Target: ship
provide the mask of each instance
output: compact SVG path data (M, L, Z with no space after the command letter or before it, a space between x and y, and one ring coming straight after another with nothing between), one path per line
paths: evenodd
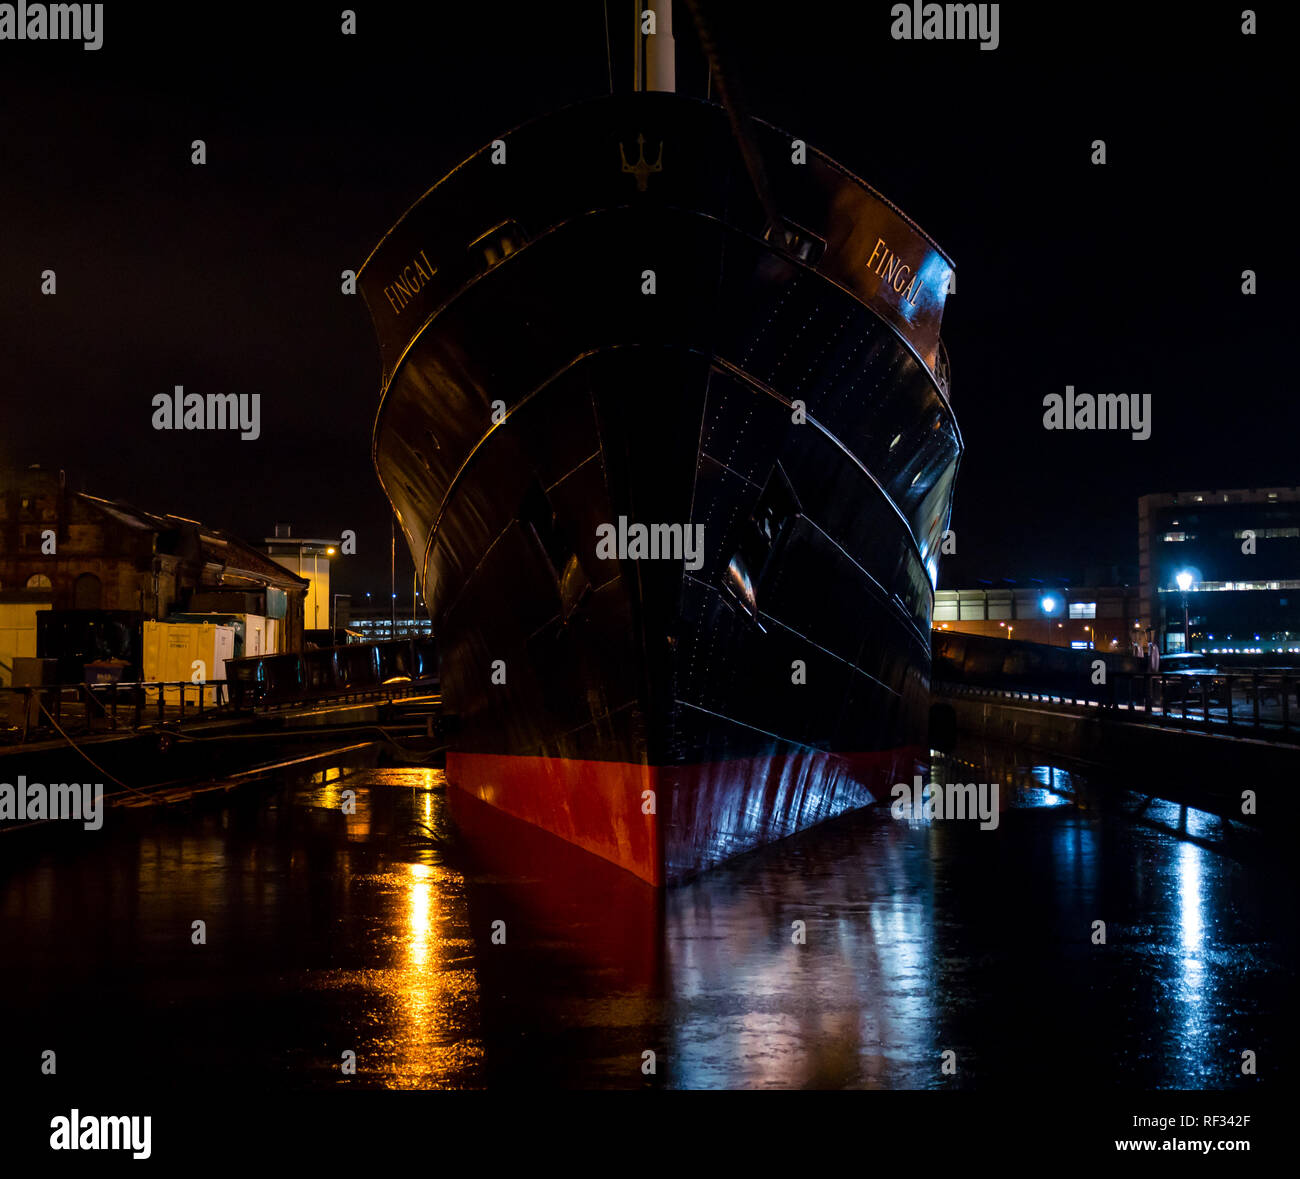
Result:
M357 275L378 339L383 378L372 443L374 465L419 574L440 657L449 803L495 809L613 863L653 886L667 886L848 811L881 801L926 759L933 596L962 448L939 328L955 265L933 240L887 198L813 146L730 105L675 92L671 65L639 36L636 87L555 110L495 138L430 187L386 233Z

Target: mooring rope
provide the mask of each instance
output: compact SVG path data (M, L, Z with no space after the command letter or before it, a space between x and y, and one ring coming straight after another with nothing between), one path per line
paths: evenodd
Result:
M38 698L37 703L40 710L46 717L59 735L82 757L99 773L119 787L144 797L150 797L147 793L131 786L115 777L92 759L61 727L45 706L44 702Z

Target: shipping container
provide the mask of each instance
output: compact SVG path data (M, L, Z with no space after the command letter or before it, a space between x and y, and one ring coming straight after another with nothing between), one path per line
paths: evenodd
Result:
M146 621L144 625L144 681L191 682L196 686L185 688L186 703L198 704L199 695L198 678L208 683L226 678L225 661L234 657L236 631L234 626L205 623L161 623ZM166 694L166 703L179 704L180 688L168 688ZM204 699L210 703L215 699L212 690L208 690ZM157 700L156 691L150 694L153 700Z
M165 621L169 624L190 624L207 623L219 626L232 626L235 630L235 645L234 658L254 657L273 652L274 648L268 645L267 630L269 620L263 616L251 613L187 612L173 612Z
M0 687L11 684L14 658L34 658L37 651L37 612L50 610L50 603L24 602L0 603Z

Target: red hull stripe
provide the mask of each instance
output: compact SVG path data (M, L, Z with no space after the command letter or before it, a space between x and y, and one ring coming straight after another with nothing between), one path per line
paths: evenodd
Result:
M447 757L447 782L508 814L535 825L612 862L654 885L663 884L657 815L642 814L643 792L656 790L657 769L649 766L622 762L448 752Z
M455 752L447 753L447 783L515 818L543 829L658 886L851 809L887 798L892 783L909 778L924 750L908 748L880 752L831 754L808 751L777 757L666 767L622 762ZM678 825L666 865L665 834L673 821ZM645 814L652 798L654 813Z

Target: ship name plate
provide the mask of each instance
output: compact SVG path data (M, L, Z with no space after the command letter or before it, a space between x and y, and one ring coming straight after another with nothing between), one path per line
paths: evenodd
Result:
M925 284L921 281L919 273L915 273L910 265L903 263L901 259L888 245L884 237L878 237L867 264L869 268L898 294L914 307Z
M422 248L418 255L405 265L391 283L383 287L383 292L396 313L400 314L420 290L429 283L438 269L430 263L424 250Z

